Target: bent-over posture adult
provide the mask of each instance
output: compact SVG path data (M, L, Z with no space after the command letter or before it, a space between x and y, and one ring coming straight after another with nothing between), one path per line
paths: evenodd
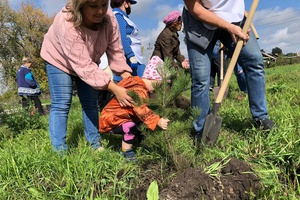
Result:
M44 37L41 52L41 56L46 62L46 67L50 90L51 100L51 107L49 121L50 138L55 151L63 151L67 150L66 137L68 116L72 100L73 79L76 82L79 98L82 108L84 131L87 140L93 149L103 150L100 139L100 134L98 130L98 118L97 102L99 90L108 90L115 94L117 100L121 106L131 106L132 99L127 94L125 88L116 85L111 79L110 75L98 67L100 61L100 57L106 52L110 68L115 74L120 75L124 78L130 76L132 71L126 62L123 52L117 20L111 10L108 9L108 0L96 0L92 1L80 0L70 0L67 4L56 16L53 23Z

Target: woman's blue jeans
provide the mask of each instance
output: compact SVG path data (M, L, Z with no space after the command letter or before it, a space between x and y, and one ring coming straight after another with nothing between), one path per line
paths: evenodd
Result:
M190 71L192 79L191 94L191 106L200 109L200 114L194 122L194 125L196 132L201 133L203 130L206 117L210 110L210 101L209 90L210 82L211 60L212 51L216 41L219 40L232 52L234 51L235 45L229 33L224 30L218 29L215 32L213 39L206 50L187 40L187 47L190 65ZM258 44L253 32L251 32L249 41L247 43L242 49L238 59L238 64L242 67L246 77L250 110L254 120L258 120L268 118L268 114L265 93L265 75L262 55Z
M131 72L132 76L137 76L141 78L143 75L145 68L146 68L145 64L142 64L138 63L138 67L133 69L132 67L132 72L133 70L132 74ZM122 80L122 77L120 76L118 76L114 74L113 80L116 82L118 82ZM130 62L128 60L127 64L130 66Z
M54 152L55 151L63 151L67 150L66 138L67 130L67 126L68 116L70 109L72 100L73 88L73 80L76 82L78 94L82 108L82 114L84 129L85 136L87 140L91 145L91 147L95 149L101 146L101 142L100 141L101 137L98 129L99 119L99 115L97 107L97 100L99 91L93 88L87 84L78 77L70 75L64 72L52 65L46 62L46 67L49 86L50 90L51 100L51 105L49 121L49 125L50 137Z

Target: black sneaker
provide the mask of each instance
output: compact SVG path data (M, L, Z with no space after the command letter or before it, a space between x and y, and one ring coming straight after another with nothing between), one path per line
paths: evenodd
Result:
M202 137L202 133L196 133L194 136L194 144L195 146L199 146L201 143Z
M266 118L264 119L263 119L255 121L255 124L258 129L263 130L267 130L267 131L271 130L274 126L274 122L271 120L267 118Z

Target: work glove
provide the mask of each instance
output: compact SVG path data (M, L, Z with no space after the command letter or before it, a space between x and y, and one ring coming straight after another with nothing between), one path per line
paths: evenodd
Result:
M132 69L137 69L138 67L138 62L136 58L135 57L134 55L133 57L132 57L128 60L130 60L130 65Z

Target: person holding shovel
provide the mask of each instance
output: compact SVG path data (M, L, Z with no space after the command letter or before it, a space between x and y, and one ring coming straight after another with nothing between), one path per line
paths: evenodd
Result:
M213 91L216 89L219 91L221 84L221 78L224 79L222 78L224 77L220 77L221 62L221 58L220 51L222 50L224 51L223 62L223 70L223 74L226 74L227 62L227 58L230 58L227 54L227 49L223 47L221 49L220 46L220 41L218 40L215 45L213 52L211 64L210 83L210 90ZM237 81L239 88L242 92L247 93L246 77L241 66L237 63L234 68L234 73L236 76ZM218 88L214 88L215 82L215 78L217 75L217 82ZM238 100L240 97L239 95Z
M236 0L184 0L185 6L183 9L183 17L184 29L186 36L187 47L190 64L192 81L191 92L191 100L192 106L198 108L201 112L193 124L196 132L196 138L202 137L204 130L207 115L214 110L210 110L210 98L209 93L210 79L211 57L213 49L217 40L220 40L228 50L229 52L233 52L239 39L243 41L243 46L238 57L238 64L242 66L246 76L247 85L250 110L256 126L262 130L269 130L273 128L274 122L269 119L265 93L265 76L263 60L258 43L253 33L250 34L250 29L243 34L242 28L246 19L244 15L245 8L244 1Z

